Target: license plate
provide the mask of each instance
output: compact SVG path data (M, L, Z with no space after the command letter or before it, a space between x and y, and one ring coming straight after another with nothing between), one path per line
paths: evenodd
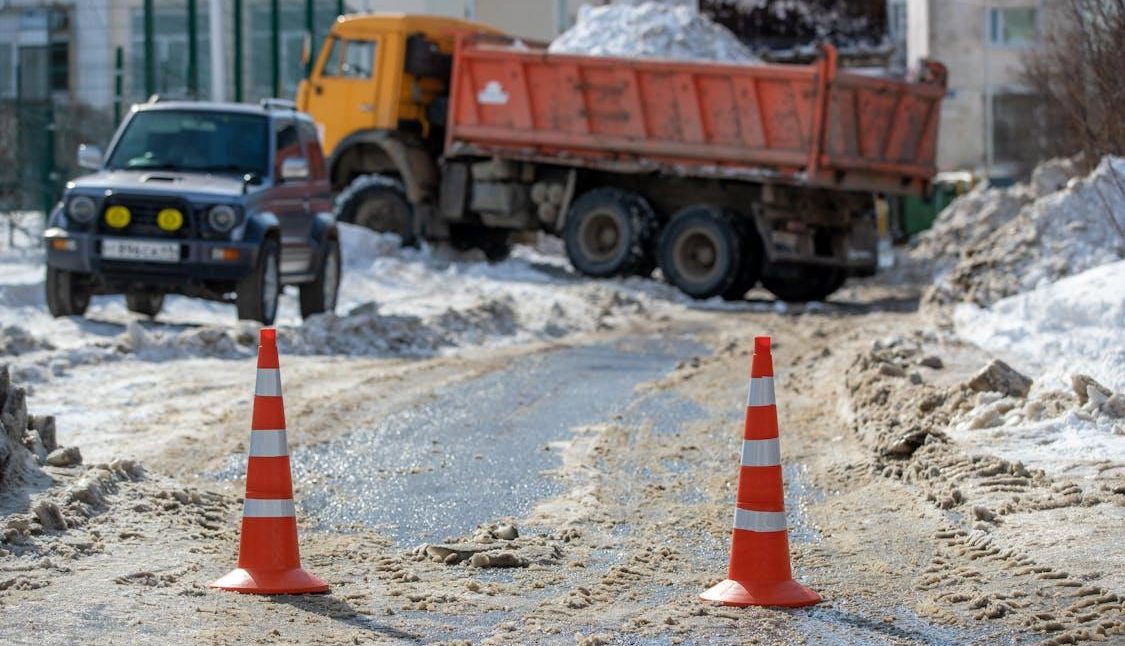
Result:
M180 261L180 244L172 242L161 242L121 239L103 239L102 244L102 258L114 260L129 260L168 263L175 263Z

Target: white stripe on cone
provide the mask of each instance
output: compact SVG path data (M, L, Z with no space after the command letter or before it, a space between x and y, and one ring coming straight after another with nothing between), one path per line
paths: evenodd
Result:
M252 430L249 457L279 457L288 455L287 446L287 436L285 430Z
M280 397L282 394L281 388L280 371L277 369L258 369L256 381L255 395L260 396L273 396Z
M778 438L759 440L743 440L741 462L742 466L759 467L780 465L780 448Z
M290 499L255 499L247 498L244 502L244 517L265 518L276 518L295 517L295 510L293 501Z
M774 387L773 377L753 377L750 381L749 391L747 401L747 406L766 406L775 404Z
M787 525L785 512L766 512L746 510L736 508L734 520L734 529L756 532L770 532L783 531L787 529Z

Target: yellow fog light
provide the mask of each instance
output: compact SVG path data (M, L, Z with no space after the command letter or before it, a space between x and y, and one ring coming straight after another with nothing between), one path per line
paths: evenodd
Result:
M119 205L107 208L105 215L105 220L108 225L114 228L121 229L127 227L131 220L131 214L128 208Z
M157 216L157 224L161 230L169 232L174 232L178 230L183 226L184 218L182 212L174 208L165 208L160 211Z

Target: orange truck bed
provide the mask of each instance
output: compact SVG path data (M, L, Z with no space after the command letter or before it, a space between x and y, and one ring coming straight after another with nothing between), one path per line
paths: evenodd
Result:
M945 70L939 63L927 63L924 82L908 82L838 70L836 51L827 45L819 59L810 65L708 63L548 54L546 50L479 36L462 36L456 44L446 137L446 156L492 156L625 172L655 172L780 182L846 190L908 194L925 192L934 173L940 102L945 92Z

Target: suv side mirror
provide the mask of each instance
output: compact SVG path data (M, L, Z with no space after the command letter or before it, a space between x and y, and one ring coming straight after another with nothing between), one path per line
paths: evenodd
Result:
M280 173L281 180L286 181L303 180L308 178L309 174L309 165L307 159L303 157L288 157L282 163Z
M80 144L77 150L77 165L81 168L88 170L99 170L103 162L103 152L98 146L94 145Z

